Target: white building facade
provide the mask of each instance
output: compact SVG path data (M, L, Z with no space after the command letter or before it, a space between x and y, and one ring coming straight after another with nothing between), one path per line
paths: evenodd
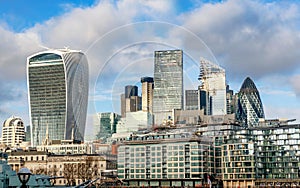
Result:
M25 131L24 124L21 118L13 116L4 121L2 129L2 143L6 145L7 146L14 147L18 147L25 139Z

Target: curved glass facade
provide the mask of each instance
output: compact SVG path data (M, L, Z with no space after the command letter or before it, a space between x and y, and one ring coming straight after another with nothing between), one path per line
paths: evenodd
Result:
M244 80L244 81L241 88L239 93L238 94L237 112L236 114L237 120L238 120L245 126L249 127L253 127L258 126L259 122L259 118L265 118L263 107L260 97L259 93L253 81L248 77Z
M83 141L84 137L88 97L88 65L87 60L84 54L78 51L64 50L54 50L35 54L27 58L27 76L29 99L29 110L30 114L32 138L31 138L33 146L41 145L46 136L46 132L48 131L49 139L54 140L75 139L73 140Z

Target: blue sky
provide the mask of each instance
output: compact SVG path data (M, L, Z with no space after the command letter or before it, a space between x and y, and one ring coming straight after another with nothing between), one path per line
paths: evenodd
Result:
M201 57L208 58L226 69L226 81L237 92L245 78L250 75L260 92L267 118L296 118L300 120L300 68L299 63L300 55L299 51L300 41L300 3L292 1L249 1L239 0L217 1L200 1L196 0L184 1L179 0L153 1L134 0L106 1L78 0L46 0L42 1L8 0L0 0L0 34L1 38L0 53L0 87L3 92L0 96L0 122L12 115L17 115L24 119L25 123L29 125L26 79L26 57L34 53L44 50L43 47L54 48L62 48L67 46L72 49L79 49L85 52L88 58L90 67L90 93L89 114L100 111L114 111L119 112L119 94L123 92L125 85L138 84L141 76L152 76L153 64L153 51L162 49L177 48L183 49L187 61L185 69L185 89L195 88L198 84L196 76L198 70L197 65Z
M67 12L73 8L78 7L82 7L82 8L94 5L96 1L92 0L42 0L44 1L34 0L29 1L27 0L0 0L0 5L1 21L5 23L8 27L10 29L17 32L21 32L33 26L38 23L42 23L42 22L46 21L52 17L62 15Z

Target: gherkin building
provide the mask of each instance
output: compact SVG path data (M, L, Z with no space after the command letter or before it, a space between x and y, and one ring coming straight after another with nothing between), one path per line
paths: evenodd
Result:
M237 108L236 117L239 122L242 123L243 126L248 127L257 127L259 124L259 119L261 118L265 118L263 107L260 97L259 93L253 81L248 77L244 80L244 81L238 94Z

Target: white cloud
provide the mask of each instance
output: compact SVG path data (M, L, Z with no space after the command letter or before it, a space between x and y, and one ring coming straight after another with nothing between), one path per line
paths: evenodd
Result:
M294 76L290 79L290 83L291 83L295 93L296 93L297 97L300 97L300 75L296 75Z
M198 9L184 15L183 25L202 38L212 50L215 55L228 71L229 79L233 79L240 75L244 76L249 75L255 77L263 77L269 74L293 71L297 67L300 56L297 49L300 44L299 30L296 26L299 18L299 5L295 4L287 4L279 2L269 3L263 3L256 1L229 0L221 3L211 4L204 5ZM193 41L186 41L187 45Z

